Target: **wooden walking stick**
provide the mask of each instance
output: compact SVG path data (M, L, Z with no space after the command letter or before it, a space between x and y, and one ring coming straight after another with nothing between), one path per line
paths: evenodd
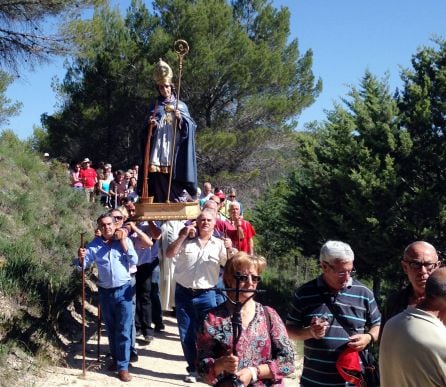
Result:
M100 365L100 349L101 331L101 308L99 302L98 305L97 311L98 315L98 320L97 333L98 338L97 347L97 361Z
M81 272L82 280L82 373L81 378L86 379L86 336L85 313L85 279L84 258L82 261L82 268ZM87 233L83 231L80 235L80 247L83 248L85 247L84 235Z

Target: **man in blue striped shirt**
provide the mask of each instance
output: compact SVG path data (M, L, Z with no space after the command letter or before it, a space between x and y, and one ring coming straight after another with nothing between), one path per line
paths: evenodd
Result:
M304 341L304 366L300 385L305 387L318 386L345 386L346 382L337 371L336 362L340 353L348 346L358 352L365 350L369 344L378 339L381 316L372 292L360 282L352 278L355 272L353 265L354 255L350 246L344 242L336 241L328 241L323 246L320 253L320 264L323 272L319 277L303 285L295 291L287 318L287 328L290 338Z

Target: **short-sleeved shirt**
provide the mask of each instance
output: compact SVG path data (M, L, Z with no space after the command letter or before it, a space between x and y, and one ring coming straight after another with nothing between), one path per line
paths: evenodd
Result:
M86 188L94 188L95 185L97 180L97 174L95 170L91 167L84 169L82 168L79 173L79 177L83 182L83 186Z
M304 341L304 366L301 378L301 386L345 386L345 381L336 370L336 361L340 353L349 341L348 337L357 333L364 333L365 329L376 325L380 325L381 315L378 309L373 293L359 281L352 280L351 285L336 293L332 292L325 283L323 276L319 277L303 285L295 291L290 309L287 318L287 325L303 328L309 326L313 317L325 314L329 316L329 325L323 338L318 340L312 338ZM336 319L326 303L331 303L338 317ZM337 319L342 319L342 324L349 329L348 333Z
M384 328L380 345L380 357L379 355L381 382L381 386L400 386L404 387L411 386L433 387L446 385L446 328L440 319L423 310L410 306L402 312L389 319Z
M219 278L220 266L226 265L227 253L223 241L212 236L205 246L201 247L198 238L190 239L186 239L183 243L178 255L176 259L174 277L177 283L186 288L199 289L208 289L216 286Z
M151 247L144 246L139 236L135 231L128 236L133 241L135 249L137 253L138 257L138 266L143 264L152 263L158 256L158 240L152 240L153 244ZM138 228L145 233L150 237L152 237L149 224L145 221L138 224Z

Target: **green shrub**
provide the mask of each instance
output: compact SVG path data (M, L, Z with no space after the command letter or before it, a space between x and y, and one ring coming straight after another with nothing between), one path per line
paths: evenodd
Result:
M0 267L0 296L9 298L12 304L17 306L15 315L0 320L0 344L7 348L11 342L23 347L22 342L27 344L25 350L30 350L35 354L40 352L56 336L54 331L60 313L79 295L80 284L77 276L73 275L72 261L80 242L80 233L86 231L92 235L93 229L91 220L102 210L101 205L88 203L83 194L69 188L66 166L57 162L49 164L43 163L40 155L33 153L27 144L19 140L10 132L3 132L0 136L0 251L2 265ZM36 335L37 328L40 333Z

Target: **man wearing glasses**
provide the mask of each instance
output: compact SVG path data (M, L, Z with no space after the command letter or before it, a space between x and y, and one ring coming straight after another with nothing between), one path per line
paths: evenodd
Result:
M294 293L287 319L287 328L290 339L304 340L304 360L303 371L300 382L302 386L345 386L345 381L337 371L336 364L339 354L347 348L357 352L365 350L370 343L376 341L378 337L381 316L372 292L360 282L351 277L356 273L353 265L354 259L354 253L348 244L338 241L328 241L322 246L320 254L321 275L298 288Z
M439 267L440 263L437 252L433 245L424 241L415 241L405 248L401 264L410 284L403 289L391 295L386 302L383 309L382 328L388 319L401 312L409 306L413 306L419 303L425 297L425 288L427 280L432 273Z

